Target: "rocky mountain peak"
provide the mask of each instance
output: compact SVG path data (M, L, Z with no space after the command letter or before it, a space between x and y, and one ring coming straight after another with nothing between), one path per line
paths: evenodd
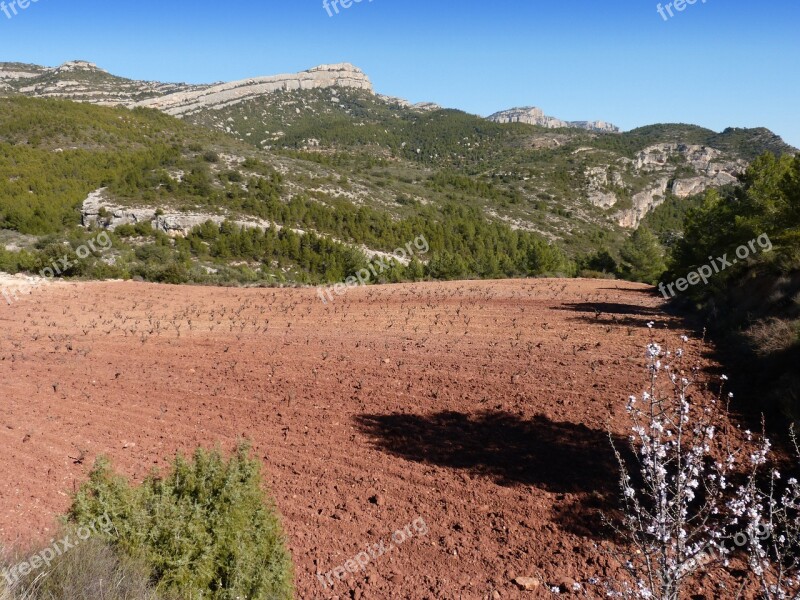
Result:
M524 123L549 128L575 128L598 132L617 133L621 130L616 126L604 121L565 121L551 116L547 116L541 108L530 106L509 109L492 114L486 119L498 123Z
M359 74L365 76L365 72L350 63L338 63L334 64L324 64L308 69L307 72L349 72L353 74Z
M52 72L59 73L63 73L81 71L86 71L106 73L108 72L100 68L96 64L82 60L74 60L72 61L68 61L55 68Z

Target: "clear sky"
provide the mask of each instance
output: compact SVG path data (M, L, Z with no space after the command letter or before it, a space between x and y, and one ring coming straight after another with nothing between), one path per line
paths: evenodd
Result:
M535 105L564 120L603 119L627 129L657 122L686 122L721 130L728 126L766 126L800 148L800 0L699 0L663 20L654 0L364 0L329 17L320 0L160 0L38 0L9 19L0 11L0 61L22 61L53 66L72 59L86 59L116 74L132 78L200 83L298 71L323 63L350 62L362 68L371 78L377 91L418 101L429 101L483 115L514 106Z

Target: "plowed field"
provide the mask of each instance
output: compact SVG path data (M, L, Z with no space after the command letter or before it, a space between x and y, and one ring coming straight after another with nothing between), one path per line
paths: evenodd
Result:
M314 290L177 287L128 282L66 284L38 289L13 304L0 306L0 463L0 538L5 544L50 538L56 521L99 454L107 455L122 472L137 479L169 462L177 450L189 454L199 445L231 450L240 438L250 439L281 513L295 562L298 598L531 598L538 594L519 590L512 579L530 575L551 586L580 583L590 598L603 595L589 580L609 574L612 567L600 545L609 543L598 512L617 495L615 464L606 432L625 435L625 398L642 390L646 380L644 347L651 336L674 343L682 332L647 286L620 282L583 280L530 280L522 281L433 283L359 288L324 304ZM325 588L316 573L328 573L366 548L383 542L387 552L371 559L365 570ZM686 351L697 356L698 344L692 341Z

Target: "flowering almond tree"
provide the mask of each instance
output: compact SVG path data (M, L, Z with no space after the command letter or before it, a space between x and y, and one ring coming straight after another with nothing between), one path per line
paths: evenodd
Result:
M632 423L631 443L634 457L626 460L615 446L614 450L620 465L624 524L616 529L629 543L629 550L621 558L628 579L611 585L610 595L627 598L662 600L680 600L682 591L701 568L707 571L727 564L726 531L727 498L731 497L730 473L738 468L743 447L736 451L730 447L734 436L727 419L726 402L721 401L721 391L715 396L695 385L700 367L684 370L684 350L668 351L652 340L646 350L649 379L647 389L639 396L631 396L627 407Z
M746 484L738 489L736 496L729 504L736 523L745 532L740 534L747 543L749 568L758 584L763 598L767 600L800 600L800 484L796 478L790 478L781 489L781 473L774 469L769 479L769 488L763 491L756 485L758 470L765 462L762 452L751 456L753 470ZM800 452L794 430L792 434L796 456L800 461Z

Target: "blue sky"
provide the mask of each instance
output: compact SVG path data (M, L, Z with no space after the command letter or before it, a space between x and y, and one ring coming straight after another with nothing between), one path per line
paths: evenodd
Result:
M494 2L470 0L364 0L330 18L319 0L246 0L234 1L178 0L123 2L108 0L39 0L9 19L0 11L0 60L53 65L76 58L89 60L118 75L141 79L206 82L298 71L323 63L350 62L365 70L379 92L419 101L430 101L484 115L512 106L537 105L550 114L567 120L604 119L627 129L656 122L688 122L719 130L729 126L766 126L800 148L800 3L796 0L698 0L665 22L652 0L498 0Z

